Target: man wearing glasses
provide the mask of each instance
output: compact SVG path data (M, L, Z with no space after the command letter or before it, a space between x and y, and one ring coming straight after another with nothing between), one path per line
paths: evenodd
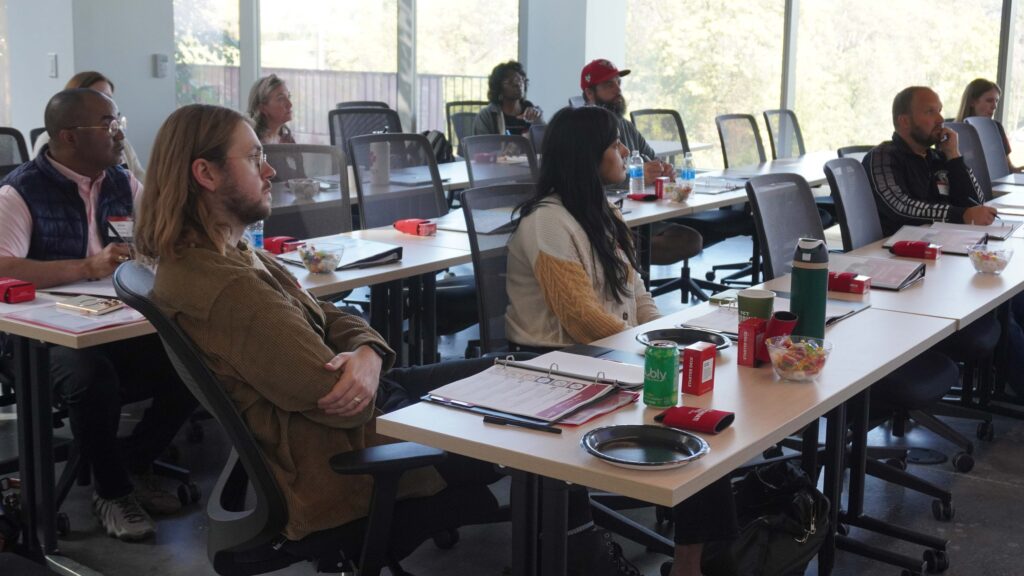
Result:
M621 90L621 77L629 74L630 70L619 70L610 60L598 59L590 62L581 71L580 85L583 97L587 104L604 107L613 113L619 120L619 135L621 143L631 152L637 149L645 159L644 168L645 184L650 185L657 178L662 176L673 177L673 169L671 164L659 161L654 150L649 145L630 120L625 117L626 103Z
M14 277L44 288L85 280L109 277L118 265L132 257L131 246L133 208L143 189L135 177L122 167L126 121L111 98L92 89L73 89L57 93L47 104L43 119L51 142L31 161L19 166L0 183L0 277ZM77 350L58 346L49 347L51 383L67 410L76 445L93 473L93 509L107 533L124 540L141 540L155 533L155 525L147 513L172 513L182 506L176 497L157 486L150 470L152 462L163 452L195 405L155 335ZM116 439L122 403L136 401L152 396L154 401L123 446Z

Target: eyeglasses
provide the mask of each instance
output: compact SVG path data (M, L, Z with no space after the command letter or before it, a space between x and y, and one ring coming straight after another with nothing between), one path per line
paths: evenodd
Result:
M106 124L91 126L74 126L65 128L69 130L92 129L103 129L107 130L109 135L113 138L119 132L126 132L127 120L125 116L119 116L118 118L111 120Z
M248 159L254 161L255 165L260 172L267 161L267 157L266 153L261 150L252 154L244 156L225 157L224 160L233 159Z
M518 75L503 80L502 84L507 86L520 85L525 87L529 85L529 81L528 79Z

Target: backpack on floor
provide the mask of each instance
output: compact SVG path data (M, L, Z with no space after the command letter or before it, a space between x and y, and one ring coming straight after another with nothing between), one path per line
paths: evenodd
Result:
M435 130L422 131L422 135L426 137L434 152L434 155L438 164L454 162L455 158L452 147L450 143L442 132Z
M702 556L701 569L706 576L781 576L802 575L824 542L829 523L829 502L800 467L791 461L783 461L760 467L748 473L735 487L736 505L740 530L736 540L706 543Z

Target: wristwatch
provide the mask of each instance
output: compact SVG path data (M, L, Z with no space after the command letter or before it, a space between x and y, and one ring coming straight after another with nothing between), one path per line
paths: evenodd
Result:
M361 345L371 348L382 360L387 358L391 354L390 350L386 347L376 342L368 342Z

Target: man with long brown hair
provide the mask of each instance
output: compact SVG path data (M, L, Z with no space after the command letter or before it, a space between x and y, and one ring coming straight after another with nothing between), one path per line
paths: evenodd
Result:
M120 237L130 236L132 210L142 191L139 182L121 166L124 138L124 120L112 99L99 91L83 88L59 92L46 105L45 122L50 141L34 159L13 170L0 185L0 276L16 277L46 287L109 276L120 263L130 258L130 248ZM156 526L146 512L168 514L181 508L177 497L160 488L150 469L153 460L163 452L196 404L177 376L156 336L150 336L81 349L53 346L48 349L52 384L67 409L75 442L92 471L94 482L93 510L108 534L126 540L140 540L153 534ZM137 401L152 395L153 402L122 448L116 437L123 401Z

